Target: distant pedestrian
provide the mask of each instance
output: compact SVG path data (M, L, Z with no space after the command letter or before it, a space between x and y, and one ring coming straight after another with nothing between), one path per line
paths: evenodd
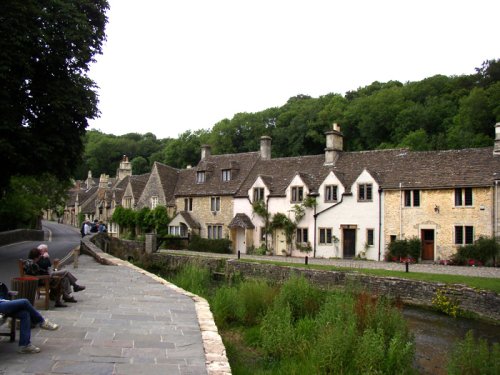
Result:
M91 225L90 232L92 233L96 233L98 232L99 222L96 218L93 223Z
M98 229L100 233L106 233L107 231L106 225L101 221L99 223L99 227Z

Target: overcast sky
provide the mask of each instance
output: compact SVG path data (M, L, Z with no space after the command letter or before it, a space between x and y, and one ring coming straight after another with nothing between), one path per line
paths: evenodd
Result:
M240 112L256 112L272 107L282 106L292 96L304 94L316 97L334 92L342 94L377 81L416 81L438 74L450 75L473 74L483 61L500 58L500 0L431 0L398 1L380 0L246 0L109 0L110 5L107 41L90 74L99 87L101 118L90 122L90 129L98 129L107 134L144 133L151 132L159 138L175 137L187 130L211 129L216 122Z

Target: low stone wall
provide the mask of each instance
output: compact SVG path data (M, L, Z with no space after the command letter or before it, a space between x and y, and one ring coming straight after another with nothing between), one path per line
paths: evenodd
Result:
M20 229L10 231L0 232L0 246L2 246L13 243L24 241L44 241L44 231L42 230Z
M271 281L281 283L294 274L302 275L312 283L323 288L343 288L347 286L357 287L375 294L389 296L398 299L405 304L427 307L432 306L432 301L438 290L448 297L457 301L461 309L476 314L482 318L500 322L500 296L494 292L478 290L457 284L449 285L442 283L436 283L392 277L380 277L351 272L315 270L289 266L282 266L240 261L236 259L228 259L212 256L155 253L147 255L148 260L169 271L176 271L191 262L210 269L212 273L216 272L225 274L227 278L238 275L250 278L261 278ZM128 241L113 240L124 243L119 246L109 246L109 253L125 260L136 251L138 257L133 259L139 260L141 256L146 256L144 250L140 251L140 246L136 248ZM96 236L94 241L99 247L106 242ZM82 249L87 240L82 241Z
M88 240L94 244L100 249L106 253L108 253L123 260L140 260L145 254L145 243L141 241L135 241L123 240L109 236L103 233L98 233L90 236L86 236L81 240Z
M312 283L324 288L343 287L350 285L366 290L378 295L388 296L399 299L406 304L427 307L432 306L432 301L438 290L448 297L457 301L461 309L478 315L482 318L500 322L500 296L494 292L473 289L466 286L457 284L449 285L442 283L435 283L391 277L381 277L359 274L352 272L330 271L315 270L285 266L244 262L236 260L227 260L227 273L232 274L237 273L247 277L262 278L273 281L281 282L287 279L293 274L302 275Z

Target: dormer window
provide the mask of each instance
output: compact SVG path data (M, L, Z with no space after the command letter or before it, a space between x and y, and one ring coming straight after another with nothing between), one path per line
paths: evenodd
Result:
M264 200L264 188L254 188L253 191L253 202L261 201Z
M207 180L206 179L205 171L198 171L196 177L196 182L199 183L203 183Z
M325 190L324 201L327 202L337 202L338 198L337 190L337 185L327 185L325 186Z
M373 189L372 184L358 184L358 201L372 201L373 197L372 196L372 191Z
M222 181L226 182L231 180L231 170L229 169L225 169L223 170L222 171Z
M292 203L301 202L303 201L303 187L301 186L296 186L291 188L291 201Z

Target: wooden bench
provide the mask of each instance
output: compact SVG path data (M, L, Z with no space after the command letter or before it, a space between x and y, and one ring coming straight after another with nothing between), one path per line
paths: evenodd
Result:
M39 282L36 293L36 297L40 300L43 295L44 299L44 306L45 310L49 310L50 298L50 281L51 275L38 275L36 276L32 276L38 278ZM20 258L18 261L19 273L20 277L30 276L32 275L26 275L24 270L24 266L25 260Z

